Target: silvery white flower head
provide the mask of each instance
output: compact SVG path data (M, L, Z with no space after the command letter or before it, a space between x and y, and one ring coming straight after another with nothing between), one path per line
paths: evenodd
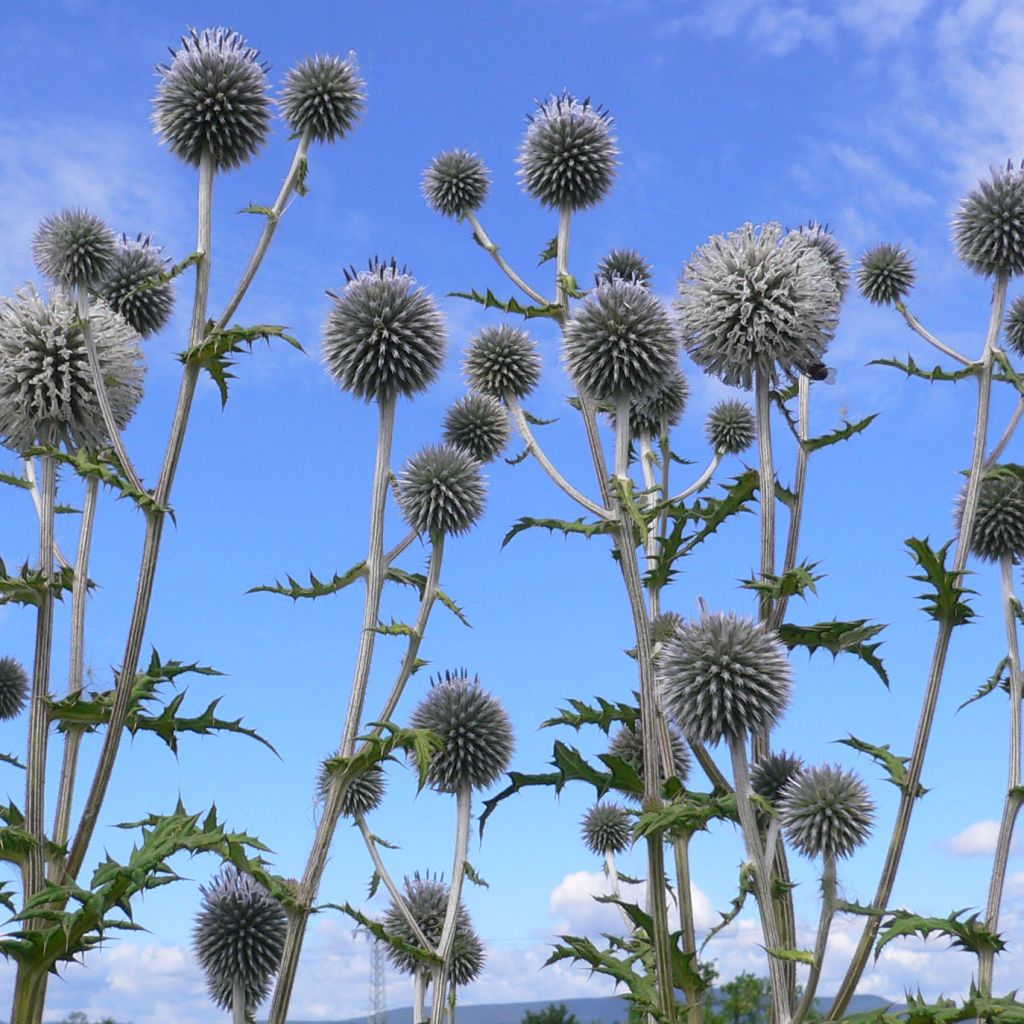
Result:
M486 492L480 463L463 448L446 443L438 445L427 445L407 461L398 479L397 500L404 518L414 531L432 537L463 534L469 531L483 514Z
M9 720L18 716L26 704L30 681L24 666L11 656L0 657L0 720Z
M523 399L537 387L541 372L541 361L537 345L524 329L505 324L483 328L471 339L464 364L466 380L474 391L500 399L510 396Z
M678 423L684 413L689 395L689 384L681 369L676 368L651 389L630 398L630 436L634 439L644 435L657 441L672 427ZM612 408L608 415L614 428L616 421L616 412Z
M436 947L441 937L450 889L441 879L417 873L404 879L404 895L407 906L425 938ZM460 899L456 914L455 932L452 956L452 979L458 986L466 985L477 977L483 969L485 958L483 945L472 926L468 912ZM418 939L400 910L393 901L383 917L384 929L410 945L418 947ZM385 952L392 964L403 973L412 975L427 969L423 962L404 950L388 945Z
M76 307L65 292L57 292L47 301L29 286L0 305L0 443L20 453L37 444L63 443L71 449L99 450L109 442L88 363L85 342ZM143 393L144 368L136 333L99 299L90 308L91 332L117 426L123 429L130 420Z
M431 162L423 173L422 182L422 191L429 207L443 216L461 218L468 212L474 212L482 207L486 199L490 185L489 173L481 158L465 149L457 149L440 153Z
M1019 296L1012 302L1007 313L1004 326L1005 339L1008 346L1018 357L1024 357L1024 296Z
M411 397L427 388L436 378L444 362L446 343L445 321L434 300L405 269L392 260L387 262L373 259L366 271L346 270L346 287L338 296L330 293L333 303L323 330L323 354L329 373L342 388L367 401L390 401L399 396Z
M568 372L581 391L597 400L614 400L622 396L637 398L658 390L678 367L679 333L669 311L660 300L644 287L617 279L595 289L579 306L564 330L564 357Z
M595 275L595 285L606 284L615 279L620 279L649 289L653 279L652 265L636 250L627 248L616 248L609 252L599 263Z
M161 280L166 271L167 260L163 258L161 248L152 244L150 237L141 235L133 240L123 236L99 285L98 291L101 298L144 339L160 331L169 320L174 305L174 289L170 280Z
M705 426L705 432L709 442L714 451L726 454L738 454L748 449L753 442L755 434L755 419L753 411L744 401L736 399L727 399L717 404L708 415Z
M349 133L365 108L366 99L365 82L360 78L354 52L343 58L332 55L317 54L304 59L287 73L280 101L280 107L285 120L296 136L308 132L313 140L324 143L334 142Z
M959 257L971 269L985 277L1002 273L1012 276L1024 272L1024 170L1014 168L1012 162L1008 162L1005 170L992 167L990 180L984 180L961 201L953 222L954 237Z
M455 793L464 788L482 789L497 781L508 767L514 744L511 721L501 702L482 689L478 677L470 679L463 669L446 673L433 681L430 690L414 711L410 721L413 727L430 729L444 742L444 748L431 756L427 777L431 786L440 792Z
M39 272L52 283L68 289L93 288L98 285L113 259L116 248L115 236L100 217L85 210L67 209L44 219L36 231L33 240L33 259Z
M459 399L447 412L443 422L445 442L465 450L481 463L493 462L505 447L510 437L510 428L506 411L498 400L488 395L470 394Z
M1024 554L1024 480L1007 467L995 466L988 471L981 481L971 540L971 550L981 561L998 562L1006 555L1017 562ZM957 530L961 530L966 491L966 485L957 498L954 517Z
M859 290L868 301L877 305L890 305L902 300L914 285L916 275L912 259L907 250L893 243L881 243L865 253L861 259L857 277Z
M801 853L809 858L820 856L844 858L849 856L867 840L871 830L875 807L865 784L854 772L845 770L837 765L820 765L809 767L798 773L781 793L778 806L782 824L788 838Z
M680 298L677 304L686 349L697 364L729 385L751 389L755 374L761 373L774 384L782 373L794 378L802 367L820 362L838 324L839 294L828 265L815 246L808 245L799 232L786 233L777 222L756 227L748 222L735 232L714 236L691 255L679 283Z
M216 1006L228 1010L232 1009L234 981L241 980L246 1012L252 1012L268 996L271 980L279 965L283 950L287 921L285 910L263 887L250 876L229 867L214 877L209 886L200 886L202 905L193 933L193 945L197 959L206 974L209 994Z
M840 303L844 300L850 281L850 262L847 255L827 226L813 220L794 230L799 235L805 243L815 249L824 260L828 268L837 291Z
M737 614L714 612L684 623L659 652L657 663L662 707L690 741L713 744L741 739L750 733L768 729L778 720L789 701L791 669L785 647L763 624Z
M358 815L365 815L376 809L382 802L385 790L385 776L381 765L373 765L350 781L342 798L341 805L341 817L354 819ZM331 790L333 775L321 762L316 784L317 798L320 803L326 802Z
M585 99L581 102L567 91L539 104L537 109L528 119L528 125L518 158L520 179L525 190L545 206L554 209L577 210L593 206L602 200L610 189L616 172L619 152L612 130L613 121L609 113Z
M643 780L645 776L643 755L644 747L641 722L638 718L633 726L623 725L611 739L608 753L620 757L628 763ZM675 725L669 722L669 735L672 754L672 773L681 783L685 783L689 776L691 767L691 760L688 748L684 739Z
M587 811L581 823L581 832L585 846L592 852L600 856L610 853L617 854L627 849L631 842L632 836L631 819L628 811L620 805L612 802L598 802Z
M173 154L189 164L198 167L205 152L209 153L216 170L231 170L247 162L267 140L270 124L270 105L267 93L266 65L259 60L259 51L251 47L239 33L223 27L212 27L199 31L192 29L182 40L180 49L171 51L171 63L156 68L159 79L154 105L154 122L157 133Z

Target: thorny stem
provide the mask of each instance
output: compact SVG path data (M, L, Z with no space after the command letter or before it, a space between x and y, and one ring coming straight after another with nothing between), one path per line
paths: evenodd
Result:
M900 861L916 799L953 629L953 623L947 618L940 621L921 713L904 783L901 787L900 803L883 869L872 905L875 910L884 910L887 906ZM995 279L988 330L977 377L979 391L971 465L954 559L951 571L958 580L966 566L978 503L988 426L995 351L1005 308L1008 279L1006 272L1000 272ZM880 915L867 916L859 944L826 1018L833 1021L844 1014L865 967L881 922Z
M988 469L997 463L1013 436L1024 412L1024 396L1019 401L999 441L985 460L984 469Z
M926 329L922 325L901 300L897 300L895 306L911 329L927 342L951 358L965 366L971 365L971 361L960 353L948 346Z
M837 880L835 855L826 854L824 858L824 873L822 879L822 902L813 960L803 994L793 1016L793 1024L800 1024L812 1007L823 963L832 921L836 907Z
M474 235L479 244L489 253L500 268L530 299L541 305L551 305L550 301L530 286L505 260L501 255L499 246L490 239L473 211L465 211L465 217L473 229Z

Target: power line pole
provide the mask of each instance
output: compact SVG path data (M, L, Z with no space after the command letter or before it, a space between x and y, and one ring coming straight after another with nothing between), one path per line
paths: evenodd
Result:
M370 1013L367 1019L367 1024L385 1024L386 1016L386 1007L385 968L383 944L378 940L368 935L371 945Z

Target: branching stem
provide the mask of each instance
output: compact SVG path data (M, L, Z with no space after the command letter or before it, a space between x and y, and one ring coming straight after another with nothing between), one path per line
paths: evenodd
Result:
M473 211L466 211L465 216L472 228L476 239L482 247L486 250L509 279L518 287L532 300L540 305L551 305L550 301L529 285L506 261L501 255L499 246L490 239Z
M901 300L897 300L895 306L911 329L927 342L951 358L965 366L971 365L971 361L960 353L948 346L925 328L909 310Z
M825 955L830 930L836 907L837 884L835 856L826 854L824 858L824 873L822 879L822 902L814 952L814 957L804 991L793 1017L793 1024L800 1024L814 1005L814 999Z

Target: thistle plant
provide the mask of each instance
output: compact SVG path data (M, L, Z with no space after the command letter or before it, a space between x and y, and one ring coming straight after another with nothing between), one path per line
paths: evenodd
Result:
M460 399L446 412L443 424L445 442L466 451L482 464L493 461L505 449L511 434L509 423L504 409L498 400L488 395L470 394Z
M28 674L22 664L14 658L6 656L0 659L0 720L9 720L18 716L25 707L30 683Z
M173 310L174 298L173 284L166 277L168 261L162 257L162 250L153 244L149 237L140 235L134 241L123 235L119 245L115 250L99 283L98 292L104 302L124 319L141 338L147 338L160 332L166 325Z

